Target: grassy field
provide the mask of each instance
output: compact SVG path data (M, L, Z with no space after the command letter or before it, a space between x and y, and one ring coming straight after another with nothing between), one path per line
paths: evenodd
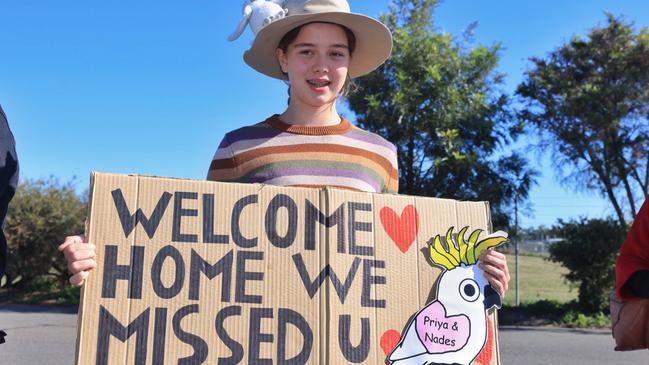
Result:
M519 255L520 275L520 297L521 303L528 303L537 301L543 299L556 300L560 302L567 302L577 297L577 288L571 288L565 281L563 274L567 273L567 270L558 264L545 260L543 256ZM515 255L507 255L508 264L511 277L509 289L504 300L504 304L509 305L515 304L516 283L515 272Z

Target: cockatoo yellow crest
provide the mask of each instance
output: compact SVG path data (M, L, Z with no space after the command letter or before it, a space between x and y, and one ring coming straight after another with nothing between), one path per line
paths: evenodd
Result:
M449 270L451 270L464 264L465 265L474 265L481 252L487 249L498 246L507 241L508 237L507 233L500 231L495 232L478 241L479 235L483 232L480 229L473 231L466 241L465 237L468 227L462 228L457 235L453 234L454 227L451 227L443 239L439 234L428 242L429 254L432 262Z

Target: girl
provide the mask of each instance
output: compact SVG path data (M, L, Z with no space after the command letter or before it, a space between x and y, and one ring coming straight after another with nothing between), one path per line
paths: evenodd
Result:
M379 193L396 193L398 189L398 171L396 147L381 137L353 126L337 113L336 102L350 79L369 73L381 65L389 56L392 45L391 32L381 23L372 18L350 12L347 0L310 0L289 6L287 16L273 21L258 32L252 46L244 55L245 63L263 74L289 82L289 105L282 114L274 115L260 123L227 133L215 154L208 172L208 180L310 187L333 186L360 191ZM71 236L59 248L65 254L72 277L69 282L80 286L96 263L94 245L84 244L82 236ZM505 256L490 249L482 254L480 260L483 270L493 286L504 297L509 279Z

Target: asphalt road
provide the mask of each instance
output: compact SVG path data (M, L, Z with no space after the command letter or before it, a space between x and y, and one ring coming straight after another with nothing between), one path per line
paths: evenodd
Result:
M615 344L609 330L578 330L558 328L514 327L502 327L500 331L500 348L502 364L540 365L553 364L587 365L600 364L625 365L636 365L649 364L649 351L617 352L613 350Z
M520 327L504 327L500 329L501 354L502 364L529 365L565 364L578 365L613 364L617 365L634 364L649 364L649 351L619 352L612 351L614 344L609 332L601 330L579 330ZM2 306L0 310L0 329L7 331L6 343L0 345L0 365L43 365L68 365L73 363L74 359L76 332L76 308L26 306Z
M0 365L50 365L69 365L74 363L74 357L76 338L76 308L70 307L11 306L3 305L0 309L0 328L7 333L6 343L0 345Z

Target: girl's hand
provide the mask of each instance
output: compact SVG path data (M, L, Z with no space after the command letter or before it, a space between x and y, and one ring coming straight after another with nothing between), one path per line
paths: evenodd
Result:
M91 270L96 267L95 255L96 257L95 245L88 243L83 235L77 235L73 236L68 236L63 243L59 245L58 250L63 252L67 262L68 270L72 275L69 280L71 284L78 286L83 285Z
M508 283L510 279L510 275L508 269L506 257L505 255L494 250L489 249L482 252L479 257L479 266L483 271L486 278L503 299L508 289Z

